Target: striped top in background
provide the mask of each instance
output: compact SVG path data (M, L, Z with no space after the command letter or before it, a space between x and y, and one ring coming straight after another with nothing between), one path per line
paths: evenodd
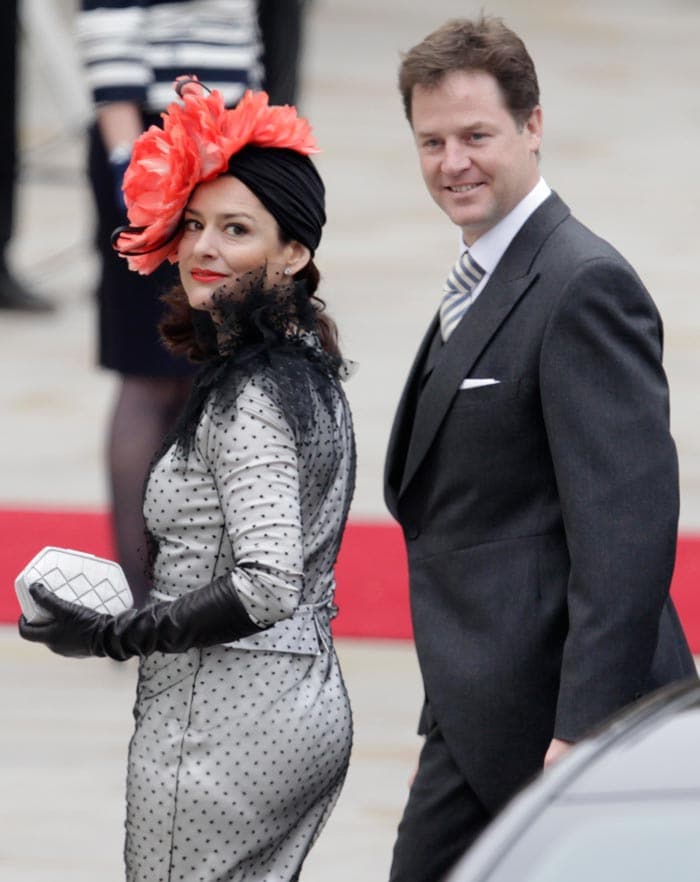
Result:
M78 46L84 66L87 83L96 104L115 101L134 101L147 111L160 112L174 100L173 81L180 75L194 72L207 87L221 91L228 106L235 105L247 88L260 89L262 72L260 64L261 47L257 21L257 6L255 0L144 0L137 2L122 0L83 0L76 24Z

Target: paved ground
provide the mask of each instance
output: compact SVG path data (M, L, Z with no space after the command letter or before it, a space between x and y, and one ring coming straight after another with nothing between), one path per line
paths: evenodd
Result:
M617 244L645 278L666 319L666 366L671 384L673 429L681 456L683 529L700 531L700 442L696 382L700 372L700 307L696 244L700 221L700 187L696 171L700 114L700 8L694 0L530 0L485 4L523 34L538 64L545 113L544 174L580 218ZM354 517L385 518L380 491L382 460L393 408L413 350L437 301L437 293L456 246L456 233L425 196L394 86L398 54L448 17L476 12L483 5L454 0L313 0L306 56L304 106L326 151L319 161L328 187L329 223L319 256L329 305L340 324L347 354L361 363L348 388L355 414L361 462ZM60 309L51 317L0 314L0 413L0 505L103 507L102 437L113 390L112 379L93 367L94 317L90 294L95 268L90 246L91 210L83 179L82 98L76 90L79 79L65 28L74 0L24 1L27 20L22 138L25 149L14 263L29 282L55 300ZM123 769L133 687L133 666L63 661L22 643L7 628L0 630L0 782L0 870L12 882L115 882L119 879ZM342 642L340 649L355 707L357 735L351 774L336 812L307 865L305 881L385 879L394 829L417 747L413 731L420 694L412 649L405 644Z

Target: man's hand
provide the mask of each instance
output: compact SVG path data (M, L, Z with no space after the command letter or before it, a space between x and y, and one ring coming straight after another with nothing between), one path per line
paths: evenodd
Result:
M572 743L555 738L553 738L545 755L544 762L544 766L545 768L558 760L562 756L571 749L573 745Z

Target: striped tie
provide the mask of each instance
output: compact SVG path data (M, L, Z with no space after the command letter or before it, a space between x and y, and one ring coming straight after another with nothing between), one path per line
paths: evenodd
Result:
M440 308L440 322L443 341L446 342L473 301L473 292L483 276L485 271L470 256L468 251L464 251L455 264L445 284L442 302Z

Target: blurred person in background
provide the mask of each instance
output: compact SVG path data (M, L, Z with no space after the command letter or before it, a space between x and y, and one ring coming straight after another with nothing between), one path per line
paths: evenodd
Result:
M352 737L351 711L329 625L336 611L334 568L354 489L355 449L351 415L340 381L345 374L335 327L318 295L319 273L314 260L325 221L325 189L310 156L318 151L309 124L290 107L268 107L265 93L246 93L235 109L225 110L222 95L184 77L178 85L184 103L171 104L162 129L154 127L137 140L123 186L130 216L140 224L121 228L116 243L132 269L149 274L165 260L178 261L181 284L170 292L162 331L170 346L201 364L190 398L150 469L144 501L153 585L146 608L105 616L32 586L33 598L51 614L47 623L19 622L22 635L66 656L140 657L134 731L128 757L125 862L128 882L219 882L236 879L294 881L336 802L348 767Z
M272 105L299 104L301 64L304 49L306 17L311 0L257 0L259 30L262 44L262 87L268 94Z
M695 676L694 663L669 593L675 558L679 507L677 452L669 430L669 395L662 363L662 324L657 309L635 271L616 250L577 221L539 173L543 120L535 67L521 39L496 18L449 21L403 56L399 84L426 188L460 233L460 246L437 313L416 356L391 432L385 477L386 503L403 528L408 555L413 626L425 697L419 728L425 739L394 849L391 882L436 882L520 786L617 711L667 683Z
M176 280L172 266L163 266L147 277L130 273L124 260L116 255L111 244L112 231L126 222L122 183L134 141L149 125L156 124L170 100L172 79L184 69L222 93L228 107L235 106L246 88L268 87L271 104L292 103L296 100L304 5L297 0L230 0L226 4L217 0L82 0L77 19L78 43L95 108L95 121L90 130L88 169L96 210L96 244L100 265L97 287L99 364L117 373L119 381L107 439L108 472L116 553L139 605L145 601L148 585L144 564L146 554L142 511L143 483L152 457L187 399L194 370L189 362L164 348L157 329L164 310L160 297Z
M4 0L0 5L0 81L2 85L0 94L0 309L39 312L51 312L55 306L27 288L9 268L7 252L13 236L17 171L19 98L18 76L19 72L18 33L18 0Z

